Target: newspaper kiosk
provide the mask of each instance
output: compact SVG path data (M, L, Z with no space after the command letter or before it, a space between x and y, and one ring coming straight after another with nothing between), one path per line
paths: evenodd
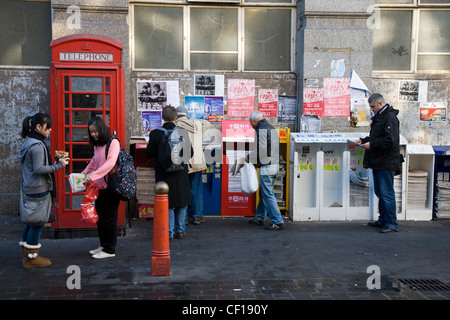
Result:
M348 140L342 134L326 133L291 133L290 142L290 195L289 214L293 221L313 221L346 220L346 210L348 203L346 193L349 185L348 174L349 153L346 149Z
M433 196L434 162L435 154L431 145L417 144L408 144L406 148L406 159L408 171L407 180L406 215L406 220L432 220L433 214Z

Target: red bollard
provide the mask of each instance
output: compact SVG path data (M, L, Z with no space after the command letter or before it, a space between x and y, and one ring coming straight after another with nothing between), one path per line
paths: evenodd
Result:
M152 253L151 272L151 276L170 276L170 258L169 235L168 192L169 188L166 182L160 181L155 186L154 214L153 221L153 230Z

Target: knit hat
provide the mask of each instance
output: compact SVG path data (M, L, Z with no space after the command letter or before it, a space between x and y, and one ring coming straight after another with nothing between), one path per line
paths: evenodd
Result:
M187 116L188 114L188 109L184 106L180 106L176 108L177 112L177 116Z

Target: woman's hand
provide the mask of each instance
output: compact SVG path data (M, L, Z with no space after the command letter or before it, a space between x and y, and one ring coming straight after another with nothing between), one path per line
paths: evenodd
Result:
M64 167L68 165L70 159L67 157L63 158L61 158L60 157L59 162L62 163Z

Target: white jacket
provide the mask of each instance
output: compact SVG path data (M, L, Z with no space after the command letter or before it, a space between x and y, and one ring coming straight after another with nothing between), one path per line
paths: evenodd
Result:
M193 155L189 162L188 171L190 173L204 170L207 167L203 150L203 140L205 133L211 126L211 125L208 121L200 119L190 119L185 116L179 118L175 121L175 125L188 131L193 150Z

